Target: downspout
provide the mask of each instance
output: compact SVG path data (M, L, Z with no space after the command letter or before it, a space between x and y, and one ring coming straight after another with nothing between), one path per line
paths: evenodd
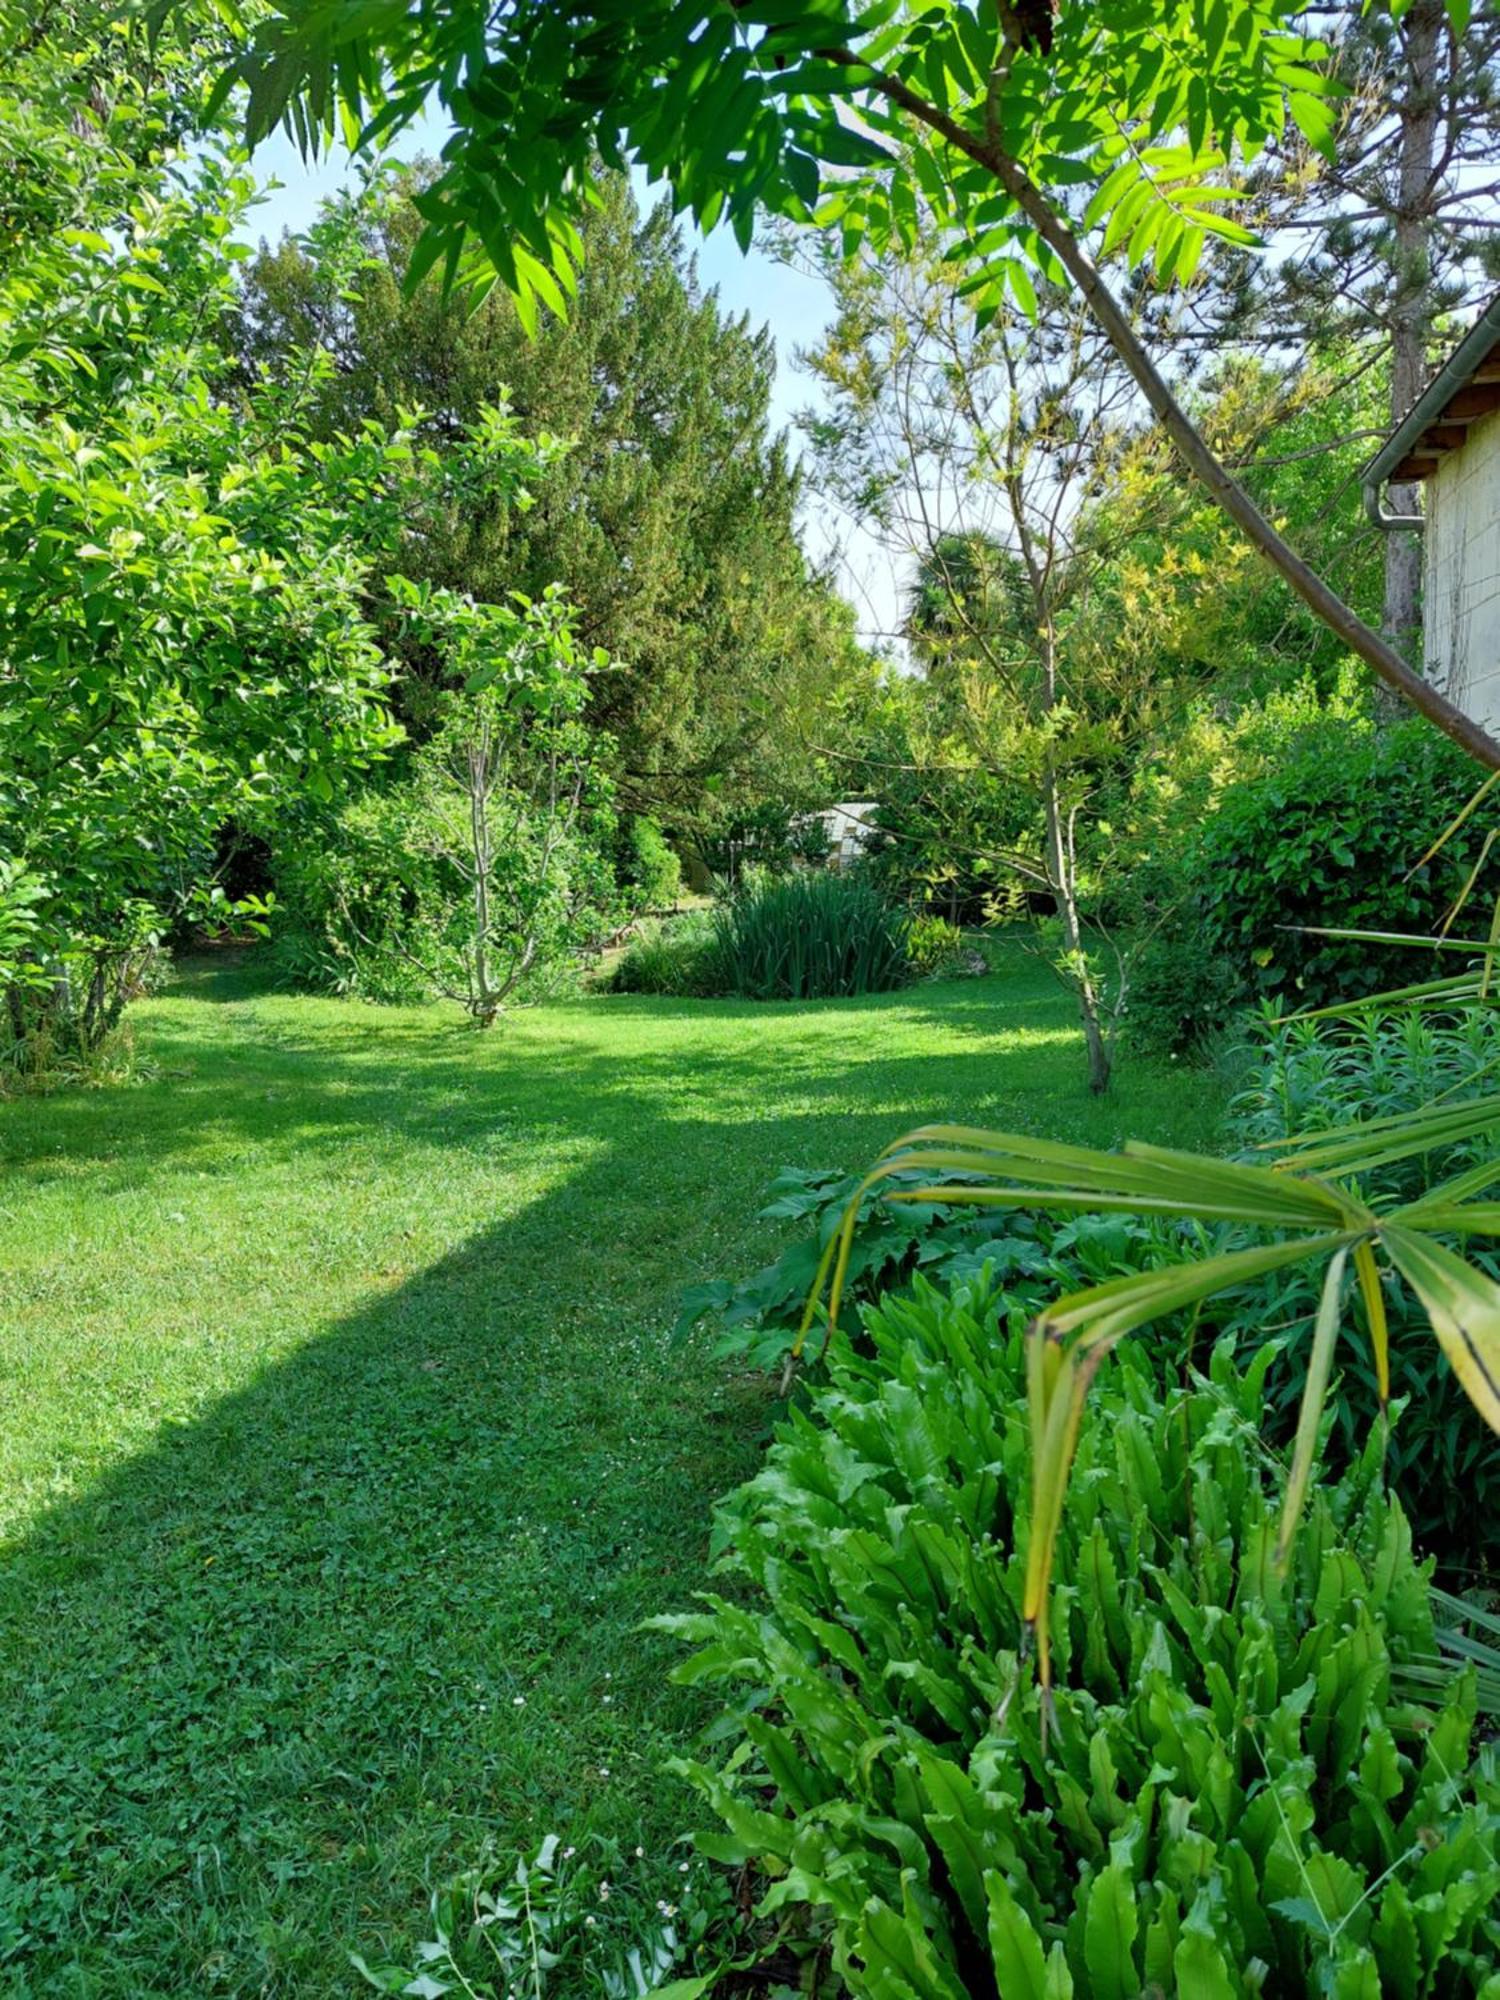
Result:
M1363 486L1364 503L1367 514L1376 527L1386 533L1407 530L1422 531L1426 524L1425 513L1399 514L1385 511L1382 496L1385 481L1366 477Z

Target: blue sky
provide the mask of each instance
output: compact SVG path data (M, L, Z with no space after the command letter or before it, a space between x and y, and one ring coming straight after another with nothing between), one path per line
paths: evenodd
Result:
M743 254L727 228L703 237L686 218L683 230L695 250L702 284L715 288L729 313L748 312L753 324L770 327L779 364L772 405L777 425L792 428L797 411L815 400L813 383L793 366L794 350L815 343L831 317L830 293L820 280L790 268L754 248ZM250 215L248 235L276 240L284 230L300 232L313 221L320 201L353 178L348 156L340 151L310 163L303 161L289 137L279 131L258 149L251 164L259 182L276 181ZM840 567L843 584L856 606L862 630L890 630L895 621L896 588L888 555L868 537L856 535ZM804 503L804 545L820 561L836 541L847 538L847 525L826 520L815 495ZM439 153L448 129L437 119L422 121L396 150L400 158ZM644 203L651 198L649 188L637 189Z

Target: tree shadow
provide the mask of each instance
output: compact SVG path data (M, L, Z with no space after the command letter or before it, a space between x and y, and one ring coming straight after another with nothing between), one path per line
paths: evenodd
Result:
M767 1389L665 1335L686 1282L754 1267L772 1239L747 1221L756 1190L784 1163L861 1165L897 1132L954 1104L990 1108L1002 1081L976 1052L846 1048L849 1016L798 1014L771 1057L656 1006L638 1015L643 1041L621 1061L619 1017L561 1009L491 1055L397 1013L363 1026L342 1008L252 1020L226 1045L224 1014L162 1007L152 1053L196 1050L194 1074L102 1100L51 1101L6 1134L32 1184L88 1167L91 1189L137 1188L158 1174L290 1167L309 1205L338 1199L371 1147L412 1176L459 1171L474 1148L500 1170L562 1145L565 1164L513 1213L368 1298L30 1524L5 1553L0 1599L0 1978L14 1996L317 1995L353 1991L345 1953L419 1928L425 1885L469 1863L485 1843L600 1830L661 1841L679 1829L659 1766L702 1716L694 1697L665 1689L666 1648L636 1633L643 1614L680 1604L705 1576L711 1501L752 1469L772 1415ZM253 1242L230 1268L253 1276Z
M147 1082L109 1096L79 1092L33 1101L31 1116L0 1125L0 1169L38 1185L68 1171L81 1150L106 1155L105 1179L116 1188L140 1185L169 1164L207 1164L242 1144L305 1155L396 1132L410 1144L448 1148L556 1132L563 1099L571 1132L615 1134L637 1098L650 1107L729 1099L747 1121L767 1114L767 1078L818 1103L846 1102L865 1074L882 1070L887 1101L945 1109L944 1057L912 1048L892 1054L876 1039L851 1050L843 1033L851 1017L890 1018L893 1032L927 1025L991 1044L1019 1033L1031 1050L1072 1051L1077 1033L1027 1002L973 1002L964 991L934 997L918 989L860 1000L806 1003L682 1002L615 996L517 1014L487 1037L454 1020L435 1033L431 1009L351 1008L346 1003L299 1000L287 1016L277 1012L275 990L212 975L154 1007ZM224 1013L238 1008L240 1033L227 1041ZM772 1032L781 1041L772 1067L761 1039ZM621 1064L622 1033L637 1039Z

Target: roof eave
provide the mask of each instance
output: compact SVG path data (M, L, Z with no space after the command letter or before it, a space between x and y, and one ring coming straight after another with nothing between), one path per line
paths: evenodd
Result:
M1362 479L1367 510L1377 525L1385 529L1421 526L1422 515L1391 515L1384 513L1381 495L1386 483L1426 430L1438 421L1452 398L1466 385L1500 339L1500 292L1489 302L1475 324L1367 466Z

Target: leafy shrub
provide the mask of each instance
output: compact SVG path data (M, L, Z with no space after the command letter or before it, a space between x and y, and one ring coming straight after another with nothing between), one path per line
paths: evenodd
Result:
M397 1003L427 997L427 982L418 964L436 941L442 911L463 886L430 854L422 802L414 787L397 785L367 792L344 805L331 825L311 825L299 838L283 840L274 861L278 911L272 934L272 957L288 981L317 990Z
M1190 873L1203 952L1232 962L1244 996L1277 995L1300 1006L1320 1005L1382 991L1460 969L1461 961L1426 950L1401 950L1309 936L1298 925L1433 934L1482 857L1487 815L1478 812L1433 861L1417 865L1431 844L1475 791L1475 768L1462 752L1418 719L1381 728L1337 716L1305 729L1267 773L1226 789L1197 844ZM1500 893L1500 859L1488 859L1479 870L1476 908L1485 912Z
M1263 997L1302 1009L1351 1000L1462 970L1463 958L1422 947L1402 948L1315 936L1314 927L1434 934L1475 868L1473 920L1487 926L1489 909L1500 892L1500 859L1482 856L1492 815L1477 812L1431 862L1421 858L1473 795L1476 774L1466 757L1419 720L1378 727L1361 705L1337 700L1326 711L1305 700L1246 714L1229 752L1244 768L1222 791L1199 832L1169 861L1133 870L1131 921L1156 927L1139 953L1131 981L1126 1032L1137 1047L1191 1053L1231 1026L1238 1009Z
M1231 1101L1232 1131L1247 1149L1323 1129L1344 1128L1412 1110L1440 1098L1455 1102L1481 1095L1500 1067L1500 1013L1474 1006L1443 1022L1409 1008L1370 1010L1356 1025L1286 1021L1265 1015L1246 1046L1241 1084ZM1493 1523L1500 1517L1500 1458L1494 1438L1466 1396L1455 1395L1450 1371L1423 1332L1425 1322L1405 1287L1389 1287L1386 1295L1395 1419L1391 1429L1387 1470L1423 1546L1466 1568L1492 1568L1496 1560ZM1308 1273L1293 1271L1268 1278L1220 1323L1256 1336L1274 1327L1279 1352L1266 1380L1272 1437L1290 1437L1305 1379L1317 1286ZM1331 1450L1337 1463L1356 1457L1378 1420L1379 1400L1373 1356L1361 1326L1349 1328ZM1432 1155L1393 1163L1364 1178L1365 1197L1414 1200L1433 1182L1496 1157L1493 1135L1479 1135ZM1468 1241L1464 1254L1499 1277L1500 1257Z
M1154 1053L1199 1054L1233 1026L1246 997L1246 980L1228 955L1208 948L1191 914L1185 914L1167 924L1142 946L1133 965L1124 1020L1125 1039L1134 1047Z
M923 1285L869 1317L872 1356L837 1341L828 1383L780 1429L764 1470L724 1506L717 1531L736 1599L656 1622L698 1647L678 1677L733 1689L715 1763L679 1764L724 1826L700 1845L722 1862L762 1864L773 1878L762 1911L807 1911L827 1932L834 1968L856 2000L1176 1993L1202 2000L1265 1993L1500 1995L1500 1773L1493 1744L1472 1757L1473 1682L1457 1676L1434 1714L1392 1700L1392 1671L1436 1654L1431 1595L1398 1506L1379 1497L1368 1461L1317 1496L1284 1575L1275 1567L1279 1472L1256 1434L1262 1355L1240 1376L1221 1347L1206 1378L1168 1406L1137 1360L1106 1372L1085 1414L1062 1532L1052 1640L1064 1678L1049 1725L1024 1657L1021 1599L1031 1463L1020 1343L978 1283L947 1298Z
M913 969L920 975L933 975L952 965L964 950L964 936L958 926L939 916L924 912L912 919L907 947L909 960Z
M1004 1290L1008 1307L1031 1313L1056 1294L1164 1261L1171 1234L1163 1226L1116 1215L1078 1217L1066 1220L942 1203L893 1201L888 1196L905 1186L960 1182L965 1176L941 1171L894 1176L860 1208L839 1315L840 1329L856 1337L864 1308L907 1286L919 1271L930 1280L953 1284L987 1271ZM840 1224L862 1177L788 1167L776 1175L760 1219L808 1222L808 1231L794 1238L771 1263L742 1281L709 1281L686 1291L676 1331L679 1338L710 1314L722 1330L715 1351L768 1368L784 1361L799 1330L821 1255Z
M647 923L624 950L609 981L610 991L671 997L712 997L719 989L717 970L717 933L710 913L698 910L663 923Z
M790 826L788 842L791 857L805 866L821 868L827 864L834 851L834 839L827 822L820 813L812 812L795 817Z
M642 910L659 911L675 905L681 892L682 868L680 859L668 843L658 824L647 816L635 816L628 822L621 874L633 904Z
M800 1000L876 993L900 986L910 977L908 951L910 920L861 875L808 872L782 879L762 879L749 884L714 909L721 991L740 997L764 1000Z
M20 962L10 980L0 975L6 1005L0 1021L0 1065L36 1080L67 1074L104 1074L108 1067L107 1047L114 1038L127 1004L159 985L164 969L160 915L151 903L139 898L126 902L114 913L109 935L82 933L48 937L39 957ZM94 1060L105 1055L103 1067Z
M275 860L276 913L272 929L272 955L284 977L299 986L376 1001L400 1003L427 999L438 989L434 975L461 986L472 943L473 882L454 861L451 849L452 798L423 783L408 780L356 796L332 818L280 843ZM586 823L554 846L535 955L523 992L532 999L546 992L560 970L601 931L612 891L607 857ZM545 835L519 805L508 816L509 853L496 862L526 874Z
M768 800L733 814L716 827L699 832L697 843L698 858L712 878L737 886L745 873L752 870L779 875L788 872L797 860L799 847L806 840L816 849L821 822L810 820L795 807L783 801Z

